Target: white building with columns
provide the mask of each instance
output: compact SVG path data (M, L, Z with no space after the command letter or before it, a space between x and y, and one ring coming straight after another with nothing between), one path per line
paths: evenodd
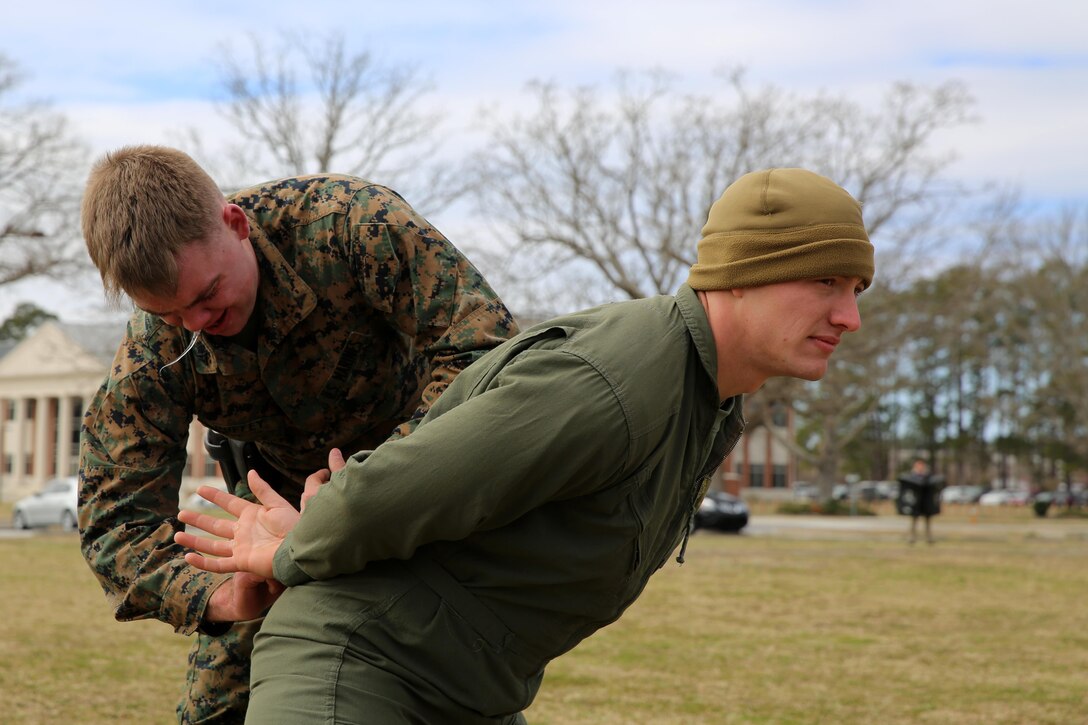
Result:
M78 445L83 413L105 378L123 333L125 323L105 324L74 324L51 321L44 323L0 358L0 501L11 501L37 491L47 480L78 474ZM202 482L217 483L219 474L215 462L208 459L203 448L203 427L194 420L190 428L189 453L184 491Z

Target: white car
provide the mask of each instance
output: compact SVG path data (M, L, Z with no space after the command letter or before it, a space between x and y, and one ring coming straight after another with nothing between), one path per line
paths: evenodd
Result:
M977 502L979 498L984 492L980 486L968 485L954 485L944 488L941 492L941 502L948 503L967 504Z
M73 476L50 481L37 493L19 500L14 504L12 524L15 529L26 529L56 525L67 531L77 530L78 479Z
M978 501L981 505L988 506L1023 505L1028 498L1025 492L1002 489L1000 490L993 490L983 494Z

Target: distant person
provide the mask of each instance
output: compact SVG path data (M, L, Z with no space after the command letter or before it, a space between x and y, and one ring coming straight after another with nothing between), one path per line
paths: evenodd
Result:
M687 283L676 294L603 306L542 323L490 352L459 375L410 436L349 457L331 453L328 468L309 477L307 489L319 487L301 514L251 473L250 484L263 506L206 487L201 493L239 518L237 522L186 511L181 520L227 539L214 540L179 531L176 542L221 559L191 553L186 561L211 572L248 572L288 587L271 609L255 643L249 723L523 723L521 711L533 702L548 663L621 615L678 547L681 563L692 521L714 472L742 434L741 398L777 375L818 381L843 336L860 328L857 297L873 280L873 253L856 200L829 179L801 169L773 169L743 175L712 206Z
M931 519L940 513L940 493L944 478L932 474L928 463L920 458L915 460L909 473L899 477L900 490L897 500L897 508L900 513L911 517L911 523L908 543L913 544L917 541L917 527L919 519L924 519L924 532L927 543L931 544L936 543L932 533Z
M159 146L130 146L106 155L92 168L84 195L81 221L87 247L111 299L126 295L136 307L108 376L86 412L80 446L80 521L82 550L120 620L160 619L184 635L196 633L178 717L182 723L240 723L248 701L249 657L259 618L280 592L280 584L244 574L228 577L206 573L186 563L172 536L184 526L178 521L179 490L192 418L246 446L248 459L290 501L299 504L305 475L325 465L330 447L355 451L408 435L450 382L474 360L518 331L507 309L472 264L401 197L388 188L350 176L322 174L274 180L225 196L205 171L183 152ZM244 479L236 492L249 496Z

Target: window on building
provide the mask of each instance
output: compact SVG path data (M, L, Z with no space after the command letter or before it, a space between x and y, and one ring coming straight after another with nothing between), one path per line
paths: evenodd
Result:
M28 399L24 401L25 415L25 420L34 420L36 413L36 399Z
M3 463L2 470L7 474L13 474L13 456L8 456L4 455L3 458Z
M774 465L772 472L772 485L776 488L785 488L787 484L787 479L788 467L785 465Z
M33 454L27 454L25 460L25 469L23 473L28 476L33 474Z
M763 487L764 483L763 480L764 466L761 464L750 464L749 483L749 487Z
M4 409L3 414L5 419L9 421L14 421L16 414L16 404L14 400L4 401Z
M786 405L780 402L776 402L771 407L771 421L773 426L785 428L788 423L788 409Z
M214 478L220 475L216 461L210 457L205 458L204 471L204 477L209 478Z

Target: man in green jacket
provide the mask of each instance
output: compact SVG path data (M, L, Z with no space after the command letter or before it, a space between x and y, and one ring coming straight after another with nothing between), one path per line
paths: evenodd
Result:
M873 280L873 253L856 200L830 180L802 169L775 169L747 174L729 187L711 209L688 281L676 294L610 305L544 322L486 354L458 377L410 437L343 459L330 453L329 468L308 477L309 497L302 515L251 473L251 487L263 506L209 488L201 493L239 518L237 522L186 512L182 520L224 538L219 541L179 532L176 542L217 558L188 554L190 564L214 572L245 571L283 583L288 589L273 607L256 642L249 723L355 722L517 723L537 692L547 663L619 617L678 546L681 562L691 521L713 473L742 433L741 398L775 375L819 380L843 334L861 327L856 298Z
M280 494L299 503L305 476L324 465L331 447L358 450L408 435L438 396L462 369L517 331L509 312L471 263L393 190L354 177L323 174L274 180L224 197L213 180L185 153L160 146L131 146L103 156L91 172L83 200L83 230L88 249L110 297L128 296L136 307L108 375L86 411L80 445L80 523L82 552L102 585L118 620L159 619L193 638L187 686L177 711L181 723L236 723L244 719L248 698L250 650L260 615L279 594L279 585L245 575L229 577L198 570L184 561L181 547L174 545L181 480L192 419L251 446Z

